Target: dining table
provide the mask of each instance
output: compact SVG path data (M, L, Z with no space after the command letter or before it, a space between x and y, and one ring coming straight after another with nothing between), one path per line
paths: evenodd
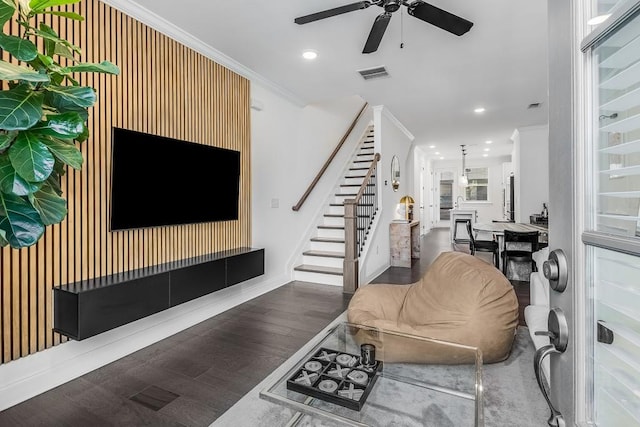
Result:
M500 269L502 269L502 253L504 250L504 234L505 230L517 232L524 232L539 231L539 249L548 245L548 228L545 226L525 223L503 222L492 222L490 223L477 223L473 224L473 230L478 233L483 233L492 234L494 239L498 242L499 254L499 261ZM512 278L518 280L529 280L524 271L516 270Z

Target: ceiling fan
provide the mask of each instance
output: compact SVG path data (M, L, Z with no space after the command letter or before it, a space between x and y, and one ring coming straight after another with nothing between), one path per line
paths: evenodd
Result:
M353 3L296 18L294 22L300 25L373 6L383 7L384 12L376 18L362 52L366 54L374 52L378 49L380 43L391 18L392 13L397 11L402 5L406 6L410 15L458 36L465 34L473 26L472 22L443 10L421 0L417 0L410 2L406 0L370 0Z

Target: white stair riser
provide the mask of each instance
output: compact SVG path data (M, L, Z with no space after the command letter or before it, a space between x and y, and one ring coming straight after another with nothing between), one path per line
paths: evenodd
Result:
M320 242L310 241L310 249L320 251L328 251L335 252L344 253L345 249L344 243L340 243Z
M373 161L374 159L374 153L370 153L364 152L366 153L357 153L359 154L363 154L361 155L356 156L356 160L362 161L366 160L369 161Z
M338 286L343 287L343 276L332 275L320 273L315 273L303 271L294 271L294 280L325 284L330 285Z
M363 168L370 168L372 162L370 161L363 161L368 159L357 159L360 161L352 163L352 167ZM366 170L362 170L361 172L367 172Z
M326 257L316 256L309 256L305 255L303 258L303 264L308 265L321 266L326 267L343 268L343 259L341 258Z
M344 227L344 217L324 217L323 223L325 223L322 225L333 226L337 226Z
M363 182L364 180L365 179L359 176L355 178L353 178L345 177L343 180L343 184L350 185L356 185L360 186ZM346 187L347 188L359 188L357 187ZM341 187L341 188L345 188L345 187Z
M352 199L356 198L355 197L355 195L351 195L347 196L335 196L333 203L336 203L343 204L345 200Z
M327 211L328 214L336 214L343 215L344 213L344 207L342 206L329 206L329 208Z
M336 229L322 229L318 228L317 231L317 236L323 238L323 237L336 238L344 238L344 230L340 229L334 230Z

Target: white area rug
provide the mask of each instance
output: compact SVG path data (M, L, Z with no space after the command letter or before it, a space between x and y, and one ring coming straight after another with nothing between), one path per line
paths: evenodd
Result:
M533 359L535 350L526 327L519 327L511 356L505 362L483 366L484 407L485 427L545 427L549 411L536 382L533 367ZM279 405L268 402L259 397L260 391L277 377L283 375L305 355L326 332L337 323L346 321L346 312L335 320L289 359L247 394L211 425L215 427L268 427L285 426L294 415L294 411ZM458 417L470 417L468 408L462 408L458 411L447 410L443 411L437 402L422 402L419 406L409 404L404 408L378 416L373 420L366 420L373 426L458 427L462 425L472 425L472 420ZM314 426L332 427L341 425L323 419L304 416L297 425L304 427ZM412 400L407 395L407 402Z

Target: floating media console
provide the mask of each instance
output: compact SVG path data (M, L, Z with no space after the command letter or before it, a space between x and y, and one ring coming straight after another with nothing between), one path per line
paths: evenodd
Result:
M189 259L73 283L54 288L54 331L74 339L81 340L123 325L202 296L264 274L264 249L238 248Z

